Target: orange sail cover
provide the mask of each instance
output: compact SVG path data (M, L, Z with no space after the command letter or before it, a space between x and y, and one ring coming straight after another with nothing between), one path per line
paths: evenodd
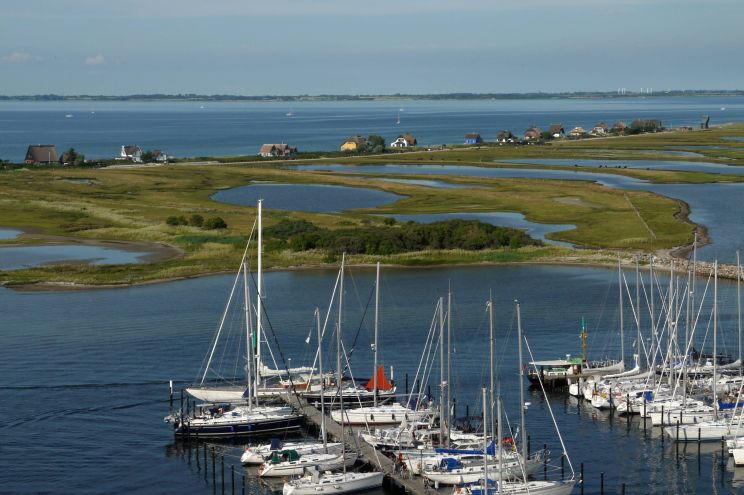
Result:
M378 390L389 390L393 388L392 384L388 381L385 375L383 366L378 366L377 373L376 372L377 380L377 386ZM374 391L374 377L372 377L366 385L365 388L369 391Z

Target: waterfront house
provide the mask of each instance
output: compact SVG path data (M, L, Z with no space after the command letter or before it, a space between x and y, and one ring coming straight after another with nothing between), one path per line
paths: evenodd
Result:
M464 144L470 144L470 145L483 143L483 141L479 133L469 133L465 135L465 139Z
M604 136L608 134L609 130L609 129L608 125L604 122L598 122L592 129L590 132L591 135L596 136Z
M136 145L122 145L120 153L118 159L123 160L129 160L138 163L142 161L142 151L140 147Z
M156 149L157 150L152 150L152 155L155 162L163 163L167 163L168 159L168 156L160 150Z
M625 134L626 131L628 127L626 123L622 121L616 121L613 125L610 131L614 134Z
M359 134L354 136L350 137L343 142L340 147L340 151L353 152L359 152L367 150L367 139Z
M506 143L513 143L517 141L517 139L510 130L502 130L497 134L496 141L501 144Z
M281 144L263 144L260 149L259 155L263 157L290 157L294 156L297 152L297 147L291 147L288 145L283 143Z
M562 125L563 124L558 123L556 124L551 124L548 131L551 137L554 138L561 138L565 136L565 131Z
M28 164L48 164L58 162L59 158L56 149L55 145L45 145L39 144L37 145L29 145L27 151L24 162Z
M398 136L390 145L391 148L402 148L416 146L417 142L416 138L410 133L405 133Z
M586 133L585 129L583 127L578 126L574 128L569 132L569 136L575 138L579 138L585 135Z
M534 126L527 129L524 134L524 140L527 141L532 141L539 140L541 137L541 130L537 127Z

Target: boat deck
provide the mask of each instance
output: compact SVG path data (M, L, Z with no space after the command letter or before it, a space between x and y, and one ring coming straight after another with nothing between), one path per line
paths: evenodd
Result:
M357 428L347 427L346 435L347 443L351 435L355 436L356 443L359 447L362 462L385 474L385 481L389 487L414 495L423 495L432 491L424 486L423 478L419 477L414 478L404 477L394 472L394 464L392 460L376 450L359 436L361 430ZM307 421L320 429L321 421L321 412L303 398L288 394L281 395L284 401L301 413L305 415ZM325 424L329 438L339 442L342 435L342 426L327 416Z

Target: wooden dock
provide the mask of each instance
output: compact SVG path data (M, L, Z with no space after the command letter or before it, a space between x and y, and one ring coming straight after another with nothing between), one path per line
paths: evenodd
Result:
M423 495L430 492L434 493L433 488L427 489L424 485L422 477L404 477L394 471L394 461L380 452L363 440L357 430L347 427L345 434L347 448L354 449L359 448L361 461L379 471L385 474L385 481L390 488L413 495ZM321 421L321 412L303 398L288 394L282 394L282 399L293 408L304 415L307 422L320 429ZM340 442L343 428L328 415L325 422L328 437ZM351 445L348 440L353 436L357 445Z

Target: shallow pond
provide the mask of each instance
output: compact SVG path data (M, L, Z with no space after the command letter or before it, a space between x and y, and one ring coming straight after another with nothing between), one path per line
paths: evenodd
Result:
M602 167L608 168L651 169L694 171L727 174L744 174L744 166L733 166L704 162L695 162L660 160L626 160L622 159L616 160L576 159L515 159L507 161L513 163L520 163L542 165L567 166Z
M572 246L571 243L564 242L547 239L545 236L550 233L564 231L573 229L576 225L566 224L547 224L537 223L526 220L523 214L511 212L462 212L458 213L418 214L402 214L386 215L394 218L400 221L412 221L420 223L430 223L439 221L456 219L471 220L476 220L498 226L514 228L524 230L532 237L553 244L565 246Z
M48 264L63 263L83 263L100 265L109 264L118 264L141 263L145 257L150 256L151 252L139 251L132 251L100 246L80 245L41 245L0 247L0 270L12 270Z
M372 208L397 201L401 196L374 189L332 185L312 184L291 184L262 183L247 185L220 191L211 196L213 200L232 204L255 206L258 199L265 199L264 208L287 210L329 213L337 213L348 209L365 208Z
M382 179L378 179L384 181L405 184L418 185L428 187L448 189L463 188L476 187L470 185L460 184L438 180L416 179L405 179L386 178Z

